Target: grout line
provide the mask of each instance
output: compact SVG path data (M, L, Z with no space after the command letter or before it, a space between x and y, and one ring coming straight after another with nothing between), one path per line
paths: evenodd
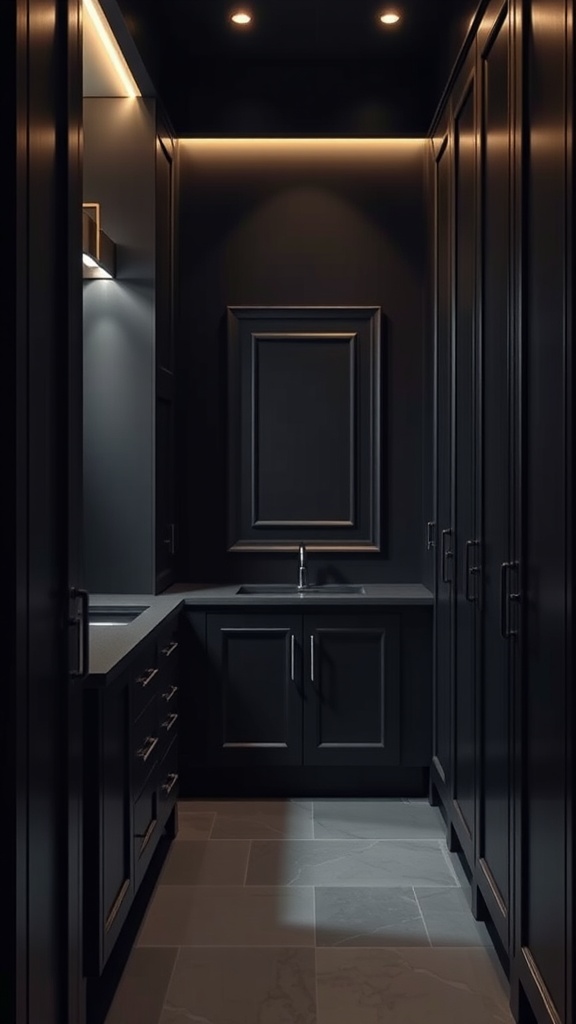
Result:
M249 841L248 851L247 853L245 870L243 883L243 887L246 887L247 883L248 872L252 847L252 841Z
M293 942L271 943L234 944L228 943L205 943L187 943L177 947L179 951L187 949L296 949L306 949L311 950L315 948L312 943L304 944L298 944ZM159 949L174 948L174 943L167 943L163 946L157 942L140 948L146 949L155 948Z
M318 948L315 943L314 950L314 986L315 1008L315 1014L316 1022L319 1022L319 1007L318 984Z
M179 958L182 947L178 946L176 949L176 955L174 959L174 963L165 990L162 1002L161 1016L163 1016L166 1006L166 1002L169 990L173 980L176 968L177 963ZM169 947L156 947L159 948L171 948Z
M209 839L214 842L274 842L278 843L293 842L359 843L369 842L376 843L395 843L414 844L427 843L436 845L444 842L443 838L436 836L418 838L412 837L381 838L377 837L352 837L348 838L302 837L284 836L280 838L274 837L215 837L211 835L203 839L195 839L179 840L179 842L205 842Z
M417 906L422 920L430 948L433 946L429 932L421 906L419 902L415 887L413 885L412 889Z
M361 952L368 951L411 950L429 950L441 955L448 951L469 950L485 952L489 954L489 960L498 966L498 958L492 947L477 945L458 944L437 946L427 946L416 943L411 945L390 943L386 945L381 944L376 946L355 945L351 946L339 945L313 947L312 945L297 945L292 942L279 944L244 944L240 945L224 944L184 944L176 948L172 942L162 946L158 942L140 948L145 949L162 949L177 948L178 952L189 949L217 950L232 949L236 950L245 949L282 949L336 951L334 952L349 951ZM509 981L500 966L496 972L504 983L509 985ZM170 978L170 985L174 971L173 967Z

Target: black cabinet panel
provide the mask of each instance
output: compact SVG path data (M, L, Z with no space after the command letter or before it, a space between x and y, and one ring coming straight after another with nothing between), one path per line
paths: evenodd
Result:
M157 136L156 143L156 248L155 254L156 278L155 298L156 304L156 366L170 372L174 372L173 292L173 267L174 263L173 242L173 217L174 213L173 182L173 146L170 139Z
M436 552L434 668L434 726L433 749L434 765L441 783L451 793L452 769L452 651L453 573L452 500L451 448L452 424L451 260L452 203L451 198L451 143L446 135L436 162L436 372L436 513L437 531Z
M249 370L254 376L252 437L255 475L253 503L254 527L312 527L323 524L350 526L355 516L356 455L358 444L355 403L358 390L355 335L327 337L300 334L282 339L256 335L253 340L253 360Z
M176 496L175 473L175 406L169 374L164 376L158 384L162 383L164 387L157 386L156 405L156 446L155 461L156 471L155 494L155 533L156 555L155 565L156 581L156 592L162 592L174 581L176 544Z
M525 374L525 478L526 500L524 601L525 651L522 679L523 769L521 896L522 900L520 943L535 975L563 1022L574 1018L567 1010L567 977L573 974L573 961L566 943L567 929L575 907L566 882L575 865L567 860L568 821L566 812L569 781L566 740L569 681L566 662L566 591L568 560L566 472L566 347L574 344L566 317L566 289L574 287L571 278L567 279L566 222L570 199L566 193L566 60L562 3L552 5L545 22L543 4L535 3L527 30L527 97L529 117L527 196L529 254L526 295L527 336Z
M380 463L381 431L380 310L376 307L301 308L229 308L228 382L229 418L229 551L288 549L303 541L312 548L379 551L380 540Z
M130 908L134 893L132 846L132 771L130 674L122 678L105 693L96 690L85 693L85 758L90 770L85 772L84 819L85 973L91 976L100 974L111 953Z
M309 615L303 618L303 640L306 666L304 674L307 696L304 718L304 757L307 764L396 764L399 757L399 689L400 683L399 652L399 620L395 615L365 616L346 616L340 623L332 616Z
M206 713L212 756L217 764L300 764L302 748L301 676L299 642L300 632L300 616L256 614L227 616L212 615L208 617L207 642L208 654L214 673L214 679L206 696Z
M454 447L455 609L455 651L454 798L470 841L474 832L475 804L475 691L474 667L475 647L475 609L470 572L472 556L471 547L475 539L475 359L476 183L475 89L473 79L467 88L455 119L455 224L454 283L455 287L454 360Z
M481 588L482 592L480 717L481 735L478 763L479 834L478 839L479 883L486 898L491 899L491 913L506 949L509 945L509 930L511 819L511 735L512 655L511 642L502 634L500 601L503 565L511 560L511 538L513 470L512 403L513 390L511 318L512 314L511 233L511 146L501 143L511 135L512 98L510 92L510 20L505 7L482 52L482 76L484 104L481 140L482 150L482 329L479 358L480 367L482 443L481 469L482 491L481 512L483 549Z

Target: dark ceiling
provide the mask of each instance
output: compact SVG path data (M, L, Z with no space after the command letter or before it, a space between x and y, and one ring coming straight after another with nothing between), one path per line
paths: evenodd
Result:
M120 8L178 136L419 136L427 133L443 90L463 44L479 0L400 0L388 3L375 0L248 0L245 5L221 0L117 0ZM232 10L245 8L254 15L250 28L238 29L228 20ZM377 18L386 9L398 11L402 21L386 29Z

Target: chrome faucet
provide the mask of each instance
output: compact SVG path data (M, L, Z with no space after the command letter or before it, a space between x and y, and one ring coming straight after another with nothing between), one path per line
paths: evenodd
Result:
M307 570L306 559L306 548L302 543L299 547L299 557L298 580L298 590L305 590L308 586Z

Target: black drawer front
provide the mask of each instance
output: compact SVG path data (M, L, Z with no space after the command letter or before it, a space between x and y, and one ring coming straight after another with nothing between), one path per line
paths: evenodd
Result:
M159 724L158 733L159 737L158 752L158 761L163 758L176 737L178 732L178 724L179 716L177 710L173 709L171 704L168 708L164 708L161 701L159 704Z
M158 701L156 696L148 704L133 725L132 791L134 796L138 796L146 780L158 762L163 739L159 726Z
M141 662L141 666L135 675L133 689L133 716L135 720L157 693L160 683L160 671L157 664L155 648L151 648L151 652L149 656L145 661Z
M158 812L158 793L156 776L154 772L148 779L140 795L134 804L134 873L136 889L145 875L149 863L157 844L161 831Z
M174 713L178 711L178 686L177 681L170 678L166 680L162 676L161 684L159 688L159 713L161 717Z
M158 782L158 815L162 828L177 802L178 794L178 746L175 738L169 747L162 761L158 766L157 776Z
M165 634L158 639L156 648L157 664L160 670L160 674L162 678L160 689L165 691L178 682L179 645L178 641L173 630L170 634Z

